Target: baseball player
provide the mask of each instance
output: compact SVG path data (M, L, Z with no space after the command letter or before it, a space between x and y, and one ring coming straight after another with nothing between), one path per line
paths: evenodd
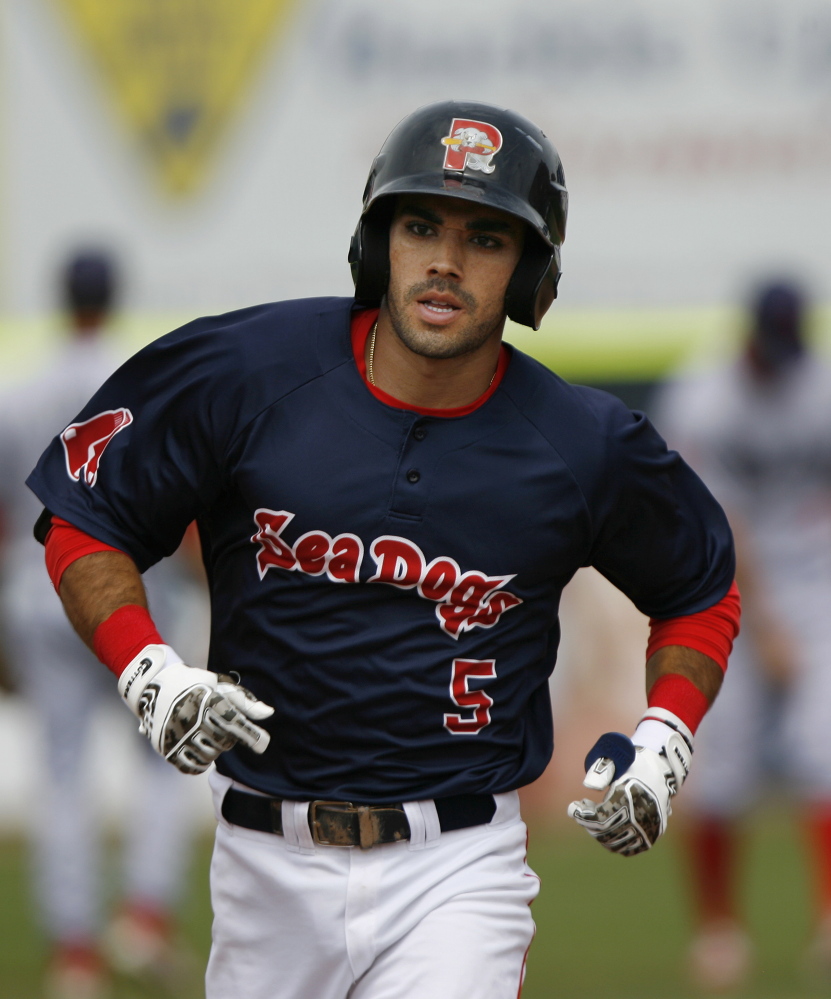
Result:
M78 633L119 678L117 687L155 748L186 773L211 767L218 822L211 878L215 925L206 982L209 999L426 997L516 999L534 929L529 907L539 883L527 865L517 789L542 773L553 747L548 680L557 656L559 593L580 565L593 564L655 621L648 662L649 706L632 739L612 734L591 754L587 785L604 795L572 804L571 814L609 849L628 856L649 848L665 829L670 802L689 770L694 730L721 682L738 615L732 540L724 515L703 485L644 419L607 394L569 385L501 340L505 317L536 328L556 295L568 200L559 155L538 127L516 113L478 102L445 101L418 109L395 127L372 166L350 254L356 297L289 301L196 321L149 346L126 364L52 442L28 482L46 507L38 523L52 577ZM212 594L212 639L207 668L184 664L146 610L140 572L170 553L193 518L199 525Z
M107 969L101 951L103 894L99 880L100 831L92 801L89 767L89 727L98 707L117 701L98 664L71 629L46 573L30 526L41 505L21 483L58 424L70 419L118 364L105 335L117 288L117 276L111 256L96 249L74 253L61 275L68 322L68 338L49 363L32 378L4 394L0 402L0 503L5 523L2 608L9 652L21 690L38 724L35 737L43 752L45 779L37 794L37 813L33 825L34 868L42 926L51 945L46 991L50 999L98 999L106 990ZM130 938L130 954L120 945L115 960L133 970L156 970L172 962L172 910L178 901L190 824L182 796L182 780L140 741L142 782L128 820L124 858L124 909L108 924L112 941ZM182 568L171 561L152 568L148 580L154 612L165 629L176 629L177 598L183 587Z
M805 293L790 281L777 280L763 285L753 297L745 345L739 357L713 370L680 376L665 389L656 414L661 428L686 456L724 505L736 533L740 581L746 600L746 622L718 708L706 719L686 804L691 813L690 856L699 927L691 952L693 973L700 984L714 988L735 987L748 973L751 962L750 944L737 901L739 826L756 799L773 762L801 801L817 866L812 880L817 896L816 958L831 968L831 764L827 758L826 739L831 726L831 622L828 615L831 593L831 369L805 346Z

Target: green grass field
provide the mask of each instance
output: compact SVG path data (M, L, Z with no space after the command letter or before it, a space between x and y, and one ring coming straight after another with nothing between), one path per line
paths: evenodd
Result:
M685 984L683 968L688 921L683 873L672 832L652 853L628 860L608 855L578 829L531 829L529 860L542 879L542 892L532 908L539 929L530 955L523 999L685 999L694 995ZM808 999L831 994L831 984L806 981L798 969L809 931L808 874L804 867L800 842L782 812L772 809L765 815L757 835L752 838L747 863L747 908L757 950L757 969L753 980L741 994L744 999ZM44 946L36 933L27 886L24 846L18 840L0 843L0 999L37 999ZM182 911L184 937L202 963L209 945L210 913L206 876L210 846L203 841L195 857L190 889ZM122 983L114 999L147 999L155 993ZM176 999L198 999L199 986Z
M684 872L673 831L649 854L626 859L607 854L577 828L546 836L532 833L529 861L542 878L542 889L533 909L539 932L530 954L524 999L683 999L696 995L686 983L685 952L690 924ZM749 840L746 867L746 908L757 952L756 974L741 995L750 999L803 999L831 994L831 982L811 982L800 971L810 928L810 900L800 840L781 812L766 814L760 832Z

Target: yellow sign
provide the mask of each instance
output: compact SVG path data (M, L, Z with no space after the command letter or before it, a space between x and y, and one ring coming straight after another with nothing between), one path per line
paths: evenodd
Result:
M240 104L269 39L282 27L299 0L56 0L70 16L101 70L117 108L159 169L166 188L178 196L193 191L205 175L209 160L231 115Z

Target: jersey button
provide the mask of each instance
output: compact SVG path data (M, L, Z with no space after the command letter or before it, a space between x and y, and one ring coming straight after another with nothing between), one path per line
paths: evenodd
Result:
M415 484L420 480L421 476L419 470L412 468L407 473L407 480L411 483Z
M416 426L413 430L412 434L414 439L419 442L424 440L427 435L427 430L422 426Z

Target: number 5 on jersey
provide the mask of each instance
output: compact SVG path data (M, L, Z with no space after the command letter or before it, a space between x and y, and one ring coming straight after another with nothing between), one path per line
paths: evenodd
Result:
M494 701L484 690L469 690L469 682L471 678L491 679L496 677L495 660L471 660L453 659L450 693L453 703L460 708L472 709L472 715L453 714L449 713L444 714L444 726L452 735L476 735L491 722L490 709Z

